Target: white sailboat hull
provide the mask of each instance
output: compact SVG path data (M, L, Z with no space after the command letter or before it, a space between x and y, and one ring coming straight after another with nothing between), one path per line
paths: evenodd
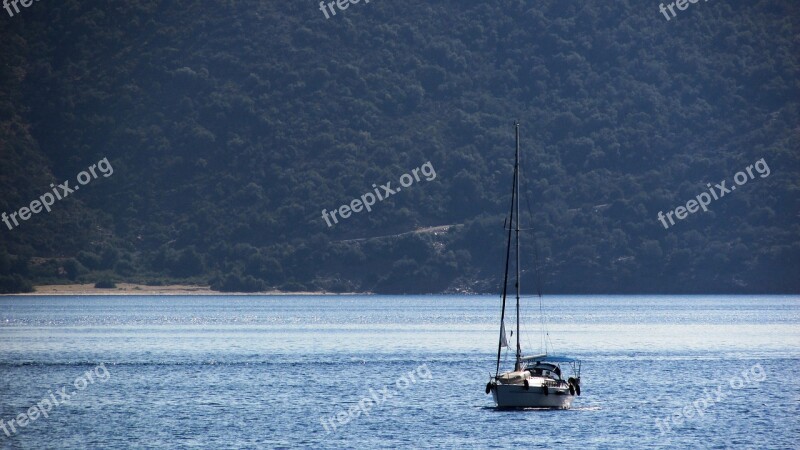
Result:
M574 396L570 394L569 389L561 389L549 388L548 395L545 395L542 387L530 386L527 390L524 385L506 384L497 384L491 389L493 398L498 408L539 408L562 409L569 409L573 400Z

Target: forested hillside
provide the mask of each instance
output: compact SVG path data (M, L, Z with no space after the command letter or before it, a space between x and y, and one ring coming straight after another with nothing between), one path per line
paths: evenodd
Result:
M525 291L534 288L534 259L539 260L545 293L800 293L800 196L800 76L800 8L795 0L697 2L667 21L655 2L625 1L361 1L327 19L315 1L65 1L39 1L10 18L0 9L0 212L13 213L80 172L106 157L114 170L11 229L0 222L0 291L25 291L31 284L108 281L209 284L222 291L303 290L394 293L497 292L503 279L504 220L509 208L514 145L513 120L522 122L524 227ZM734 175L762 158L771 170L666 229L658 218L722 181L733 184ZM322 215L400 177L430 161L437 177L419 182L329 227ZM417 229L444 225L449 228L410 233Z

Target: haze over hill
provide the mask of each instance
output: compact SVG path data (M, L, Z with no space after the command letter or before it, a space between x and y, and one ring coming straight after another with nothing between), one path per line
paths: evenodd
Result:
M31 283L116 281L158 283L210 283L219 290L251 291L267 289L425 293L430 292L497 292L500 287L513 160L513 119L522 122L524 221L535 230L523 236L523 258L532 269L537 249L545 293L800 293L797 269L800 260L798 31L800 11L795 1L718 1L694 4L668 21L651 2L503 1L489 3L364 1L326 19L316 2L198 1L65 2L37 2L0 22L0 212L15 213L58 185L107 157L114 175L101 176L12 229L0 223L0 291L25 291ZM372 206L328 226L321 211L333 211L429 163L437 176L429 181L424 177ZM737 188L694 213L675 211L722 181ZM762 159L770 174L754 171L741 186L733 178ZM536 286L534 270L526 270L521 284L527 292ZM658 218L670 212L673 225Z

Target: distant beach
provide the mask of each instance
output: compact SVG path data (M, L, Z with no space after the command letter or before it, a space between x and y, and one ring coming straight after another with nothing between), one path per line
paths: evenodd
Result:
M40 285L34 287L34 292L13 295L33 296L38 295L359 295L354 293L342 294L321 291L313 292L308 291L302 292L291 292L274 290L250 293L236 293L213 291L206 285L177 285L151 286L142 284L124 283L117 283L115 288L98 288L91 284L74 284Z

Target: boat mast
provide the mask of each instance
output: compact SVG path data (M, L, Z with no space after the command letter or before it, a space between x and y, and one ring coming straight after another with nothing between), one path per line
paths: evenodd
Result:
M514 208L516 196L517 174L516 163L512 183L512 192L510 212L508 227L507 248L505 266L502 299L501 321L500 334L497 356L496 376L499 375L499 368L502 348L504 341L506 341L505 335L504 322L506 306L508 274L509 274L510 253L512 233L512 226L514 218Z
M518 120L515 124L516 138L514 189L516 192L516 204L514 205L516 209L516 221L515 225L516 247L516 320L517 324L516 329L517 333L515 370L520 370L521 349L520 342L520 251L519 232L520 234L519 202L519 157L520 149L519 126Z

